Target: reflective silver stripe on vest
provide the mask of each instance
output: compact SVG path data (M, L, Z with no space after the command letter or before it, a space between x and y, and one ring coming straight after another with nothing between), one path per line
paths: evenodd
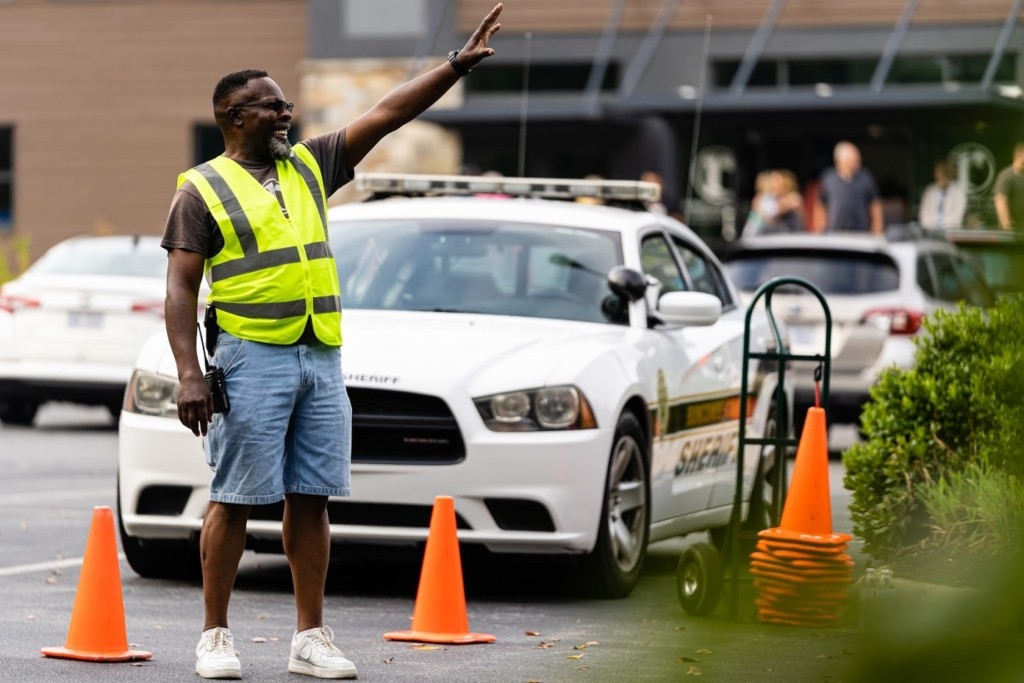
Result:
M210 270L212 283L228 278L246 274L261 270L300 262L300 256L297 247L284 247L228 261L212 266Z
M222 205L230 220L244 254L249 255L256 254L259 248L249 220L236 196L222 176L208 162L195 167L196 171L208 181Z
M289 159L305 182L319 211L322 225L326 235L327 225L323 198L318 181L313 171L302 160L298 155L293 152L290 156Z
M241 317L279 320L285 318L306 316L306 303L304 299L285 302L253 304L218 301L214 302L214 306L219 310Z
M339 312L341 309L340 297L335 295L323 296L314 297L313 302L313 308L314 314Z
M307 259L312 260L326 258L330 258L332 255L329 245L325 240L321 242L315 242L304 245L306 255Z

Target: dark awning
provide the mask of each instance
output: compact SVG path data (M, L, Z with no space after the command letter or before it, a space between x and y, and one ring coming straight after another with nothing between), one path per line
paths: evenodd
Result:
M601 120L623 115L695 113L700 105L705 112L724 113L749 113L782 111L877 110L979 106L1024 113L1024 100L1012 86L1003 94L997 87L987 91L977 87L942 88L918 86L890 86L880 92L864 88L793 88L787 91L761 91L751 88L740 94L723 91L710 92L702 100L669 95L653 95L597 100L581 96L532 95L526 104L525 113L529 121ZM477 96L458 109L432 109L420 117L444 125L511 122L521 120L525 107L519 98L510 96Z

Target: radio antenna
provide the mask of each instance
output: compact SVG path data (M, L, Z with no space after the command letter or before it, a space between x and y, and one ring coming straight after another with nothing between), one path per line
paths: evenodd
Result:
M529 78L531 55L532 32L524 33L525 41L525 57L523 66L522 85L520 108L519 142L518 161L518 177L525 177L526 137L529 89Z
M705 84L707 72L707 65L712 19L712 14L705 14L705 30L700 62L700 69L698 77L698 88L690 155L690 161L687 185L687 191L685 203L685 216L688 223L690 222L690 210L692 202L695 175L697 166L696 162L702 118L702 114L705 91Z

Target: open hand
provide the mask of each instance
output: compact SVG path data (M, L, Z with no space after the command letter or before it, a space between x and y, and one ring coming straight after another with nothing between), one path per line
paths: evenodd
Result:
M465 46L460 51L456 59L460 65L471 70L485 58L494 55L496 51L488 46L488 41L500 28L501 24L497 20L503 8L502 3L498 3L486 16L475 31L470 36Z

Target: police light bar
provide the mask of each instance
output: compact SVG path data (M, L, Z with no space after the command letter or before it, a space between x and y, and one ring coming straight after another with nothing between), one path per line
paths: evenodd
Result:
M540 178L377 173L358 174L355 179L357 190L374 194L413 195L460 195L489 194L521 197L566 199L589 198L619 201L659 201L661 186L656 183L640 181L598 180Z

